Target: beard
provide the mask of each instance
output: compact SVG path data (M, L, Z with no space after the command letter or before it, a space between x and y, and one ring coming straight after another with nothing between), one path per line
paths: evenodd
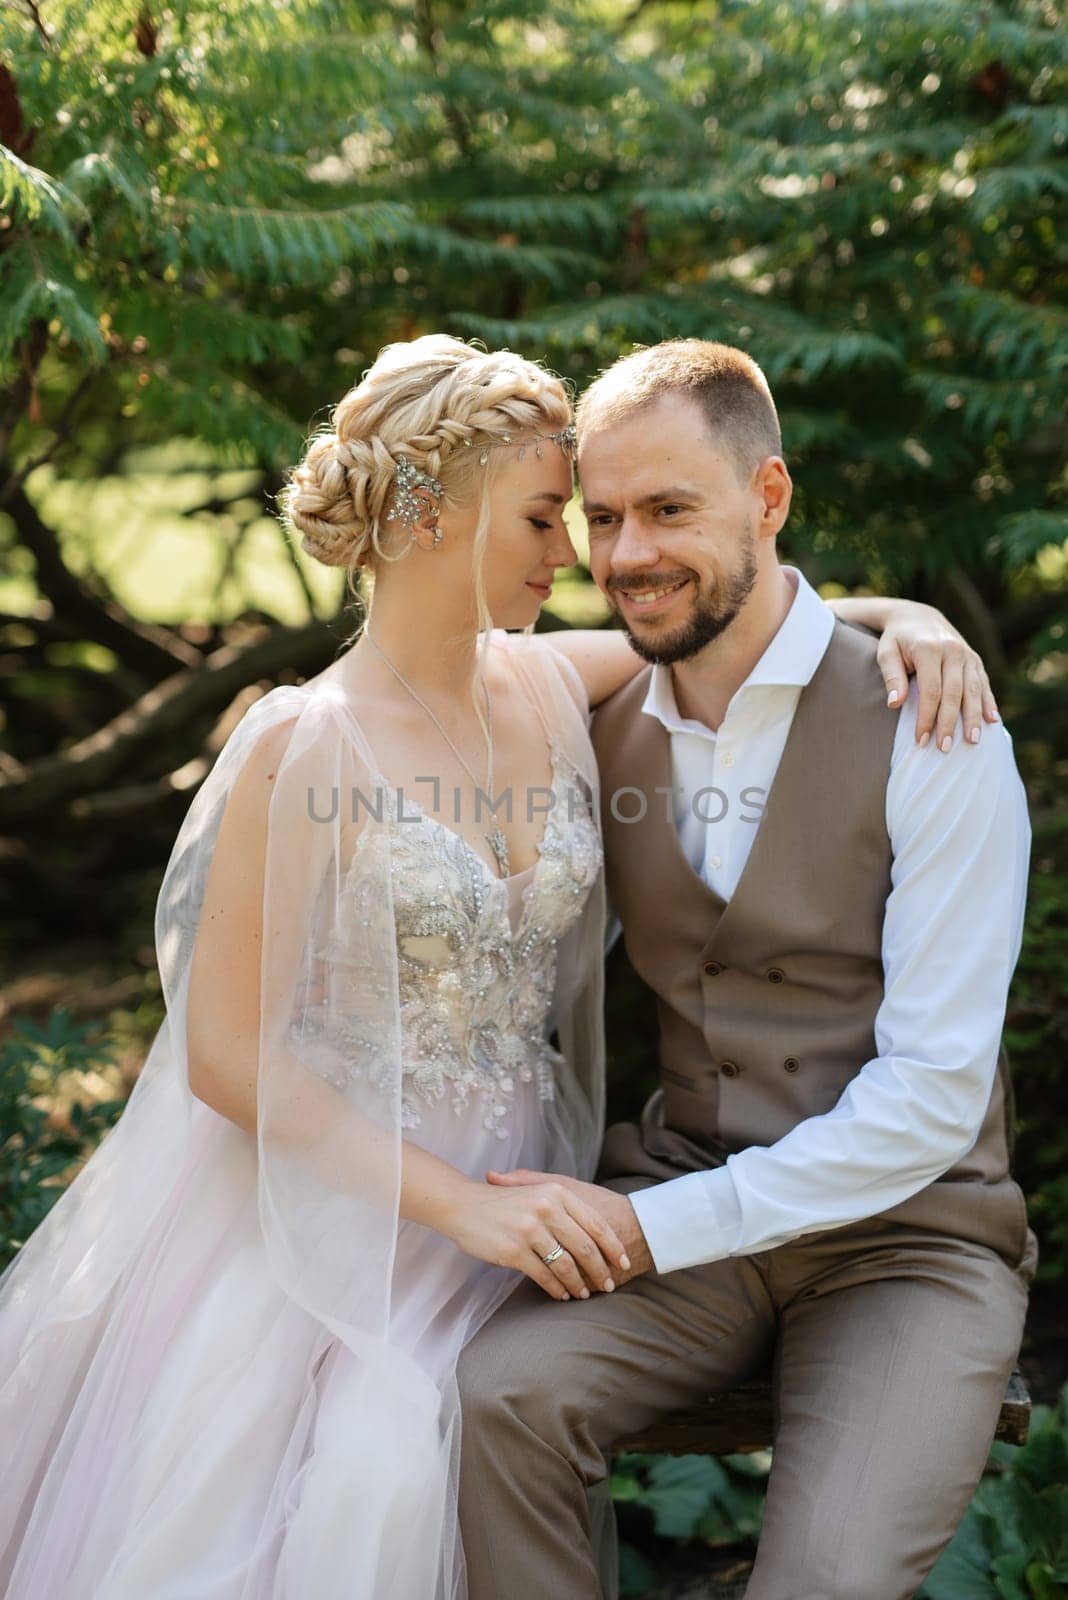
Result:
M658 665L668 665L694 657L727 630L735 620L755 585L757 574L755 539L751 529L747 529L742 539L737 563L719 585L713 584L703 590L699 588L688 619L672 631L650 640L637 635L620 613L623 629L631 646L645 661ZM609 594L618 589L649 587L649 579L637 583L609 583ZM665 581L673 581L670 574Z

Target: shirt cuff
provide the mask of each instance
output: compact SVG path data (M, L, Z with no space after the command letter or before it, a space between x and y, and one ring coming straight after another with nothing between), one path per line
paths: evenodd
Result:
M636 1191L629 1195L658 1273L665 1273L723 1258L731 1254L738 1237L741 1221L741 1209L732 1177L726 1167L689 1174Z

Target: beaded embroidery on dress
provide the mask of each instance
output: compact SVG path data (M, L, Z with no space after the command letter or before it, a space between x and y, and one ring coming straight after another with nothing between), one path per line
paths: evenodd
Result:
M551 740L552 796L536 861L523 892L518 928L513 928L508 905L510 881L495 878L464 838L406 798L400 808L393 790L382 791L390 822L388 835L363 835L354 856L343 893L343 930L360 922L366 850L389 848L393 875L403 1063L402 1126L407 1130L420 1128L426 1104L446 1101L458 1117L477 1104L482 1127L501 1140L517 1084L536 1084L538 1099L552 1101L562 1057L547 1038L559 942L579 914L603 863L600 841L578 773L556 740ZM323 950L324 957L335 962L345 954L345 933ZM366 1045L359 1017L354 1017L349 1042ZM316 1026L315 1009L304 1013L305 1030Z

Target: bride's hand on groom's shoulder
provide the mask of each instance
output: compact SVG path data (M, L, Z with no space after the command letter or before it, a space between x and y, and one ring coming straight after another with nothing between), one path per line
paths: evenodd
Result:
M902 707L907 696L909 676L916 675L918 699L915 737L924 746L933 738L938 749L946 753L951 747L959 719L967 743L979 742L983 720L991 724L999 720L997 705L982 658L938 609L919 602L899 600L890 602L886 623L878 644L877 657L888 693L888 706Z
M521 1169L505 1173L487 1171L487 1183L496 1187L521 1191L548 1184L560 1186L589 1211L599 1217L621 1243L625 1258L616 1269L614 1283L619 1285L654 1269L654 1263L635 1211L627 1195L614 1190L566 1176Z

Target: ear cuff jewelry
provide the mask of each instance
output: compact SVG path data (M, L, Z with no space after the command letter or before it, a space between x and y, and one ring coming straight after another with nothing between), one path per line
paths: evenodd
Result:
M435 513L443 496L443 486L440 480L419 469L407 458L402 457L397 460L395 493L386 521L400 521L412 534L414 540L414 526L425 513L426 507L418 492L423 490L433 502ZM441 541L441 529L435 528L435 548Z

